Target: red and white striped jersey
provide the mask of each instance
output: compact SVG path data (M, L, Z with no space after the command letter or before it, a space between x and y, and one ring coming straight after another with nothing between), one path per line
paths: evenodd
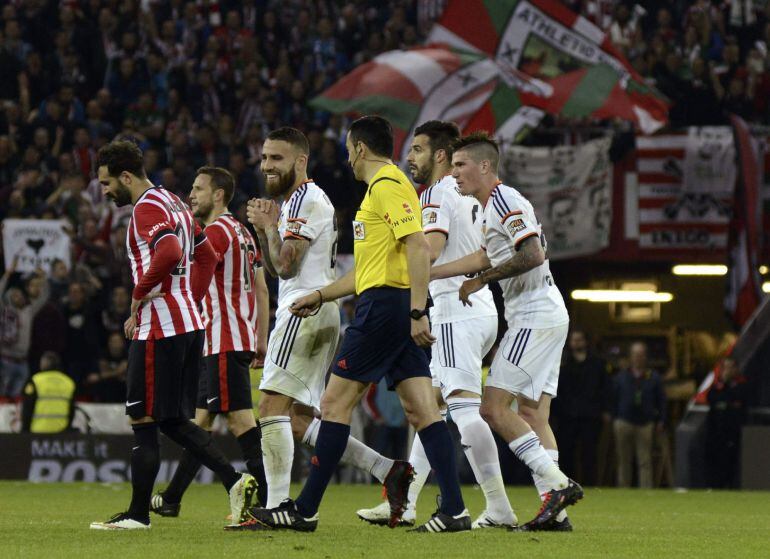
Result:
M259 260L256 242L248 230L227 211L206 227L205 232L217 255L218 263L214 273L214 278L203 300L202 316L205 327L204 356L233 351L256 351L257 306L254 287L255 275Z
M206 238L188 206L174 194L160 187L152 187L145 192L134 205L127 232L127 250L131 265L134 284L138 284L149 267L158 241L168 235L175 235L179 241L183 255L177 267L165 278L151 290L150 294L163 292L164 296L153 299L140 304L134 340L159 339L203 329L203 324L196 304L193 299L191 279L193 255L197 244L204 242Z

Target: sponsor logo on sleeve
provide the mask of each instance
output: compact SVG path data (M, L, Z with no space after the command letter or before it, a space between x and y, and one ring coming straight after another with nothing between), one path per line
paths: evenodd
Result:
M168 221L163 221L165 222L158 223L153 226L148 232L148 236L151 237L160 230L162 229L166 229L171 227Z
M526 229L526 225L521 218L517 218L510 221L507 225L507 227L512 236L523 230Z
M295 222L290 222L287 226L287 231L293 234L298 235L299 235L300 232L302 227L302 223L298 221L293 221Z
M410 205L406 202L404 202L403 201L402 206L404 210L407 214L412 214L412 209Z
M427 216L427 223L430 224L435 224L437 221L437 212L433 211L431 211Z

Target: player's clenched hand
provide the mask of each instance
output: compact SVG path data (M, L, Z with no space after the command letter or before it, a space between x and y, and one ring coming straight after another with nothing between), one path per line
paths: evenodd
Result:
M255 228L263 230L270 226L274 226L277 222L277 212L271 213L271 208L276 205L271 200L263 199L253 199L249 201L247 208L247 216L249 221Z
M423 347L430 347L437 339L431 334L429 321L427 317L423 316L418 320L411 320L411 336L417 345Z
M265 200L265 208L264 210L267 215L269 219L269 224L275 224L279 221L280 211L278 204L271 200Z
M460 288L459 293L459 298L463 303L463 304L468 306L472 306L472 303L470 301L470 295L482 289L484 285L478 277L464 281Z
M289 308L290 311L293 315L301 317L308 317L315 313L321 304L321 295L319 291L315 291L294 301Z

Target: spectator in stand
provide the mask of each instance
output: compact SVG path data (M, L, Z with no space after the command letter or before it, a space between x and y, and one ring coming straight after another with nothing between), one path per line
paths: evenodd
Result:
M35 274L28 278L25 285L26 293L30 300L47 299L34 317L32 327L28 361L32 371L36 364L40 364L40 359L45 352L50 351L60 355L64 348L66 327L63 316L52 295L50 287L51 283L43 275Z
M33 322L35 316L48 300L47 284L43 281L37 297L28 299L24 292L18 287L8 287L11 275L15 273L18 261L15 257L13 263L0 279L0 397L17 398L29 378L29 352ZM44 273L38 270L37 275L44 279Z
M96 356L93 350L99 347L99 322L94 316L87 298L85 286L77 281L69 284L68 293L63 305L63 313L67 324L65 337L66 345L62 358L65 372L80 386L83 380L91 373L97 370Z
M124 328L124 324L130 315L130 311L131 299L129 290L123 286L117 286L113 288L108 306L102 312L101 318L102 330L105 334L110 335L115 332L122 333Z
M86 390L96 402L111 403L116 403L125 401L126 388L127 356L127 346L124 334L118 331L110 334L107 339L106 348L98 362L98 372L91 373L86 377L84 385Z
M612 415L614 419L613 427L617 454L618 474L618 485L622 487L631 487L633 464L635 458L637 469L639 488L653 488L652 461L653 436L656 430L662 432L664 427L666 408L666 400L660 375L647 366L647 345L642 342L636 342L631 345L629 353L630 367L618 373L613 380L613 400Z
M710 488L739 488L741 436L741 429L746 420L749 392L749 388L745 377L741 375L734 357L726 357L722 362L721 370L708 393L708 402L710 407L707 420L706 451Z
M559 442L559 463L565 474L573 478L580 479L589 486L597 483L598 444L605 419L609 420L609 408L611 384L607 363L590 350L585 332L577 329L570 333L567 350L561 366L557 398L553 400L552 410Z
M609 35L613 45L624 54L628 56L631 47L637 43L640 37L640 31L637 26L636 20L632 19L630 7L624 3L618 3L615 8L615 14L613 22L609 29Z

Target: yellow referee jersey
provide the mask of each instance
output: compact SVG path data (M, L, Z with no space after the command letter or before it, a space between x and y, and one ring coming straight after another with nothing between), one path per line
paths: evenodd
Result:
M406 245L399 240L408 235L422 230L420 204L415 190L410 181L396 165L389 164L382 167L373 177L353 223L354 239L354 254L356 274L355 281L356 293L359 294L369 288L387 286L406 289L410 287L406 255Z

